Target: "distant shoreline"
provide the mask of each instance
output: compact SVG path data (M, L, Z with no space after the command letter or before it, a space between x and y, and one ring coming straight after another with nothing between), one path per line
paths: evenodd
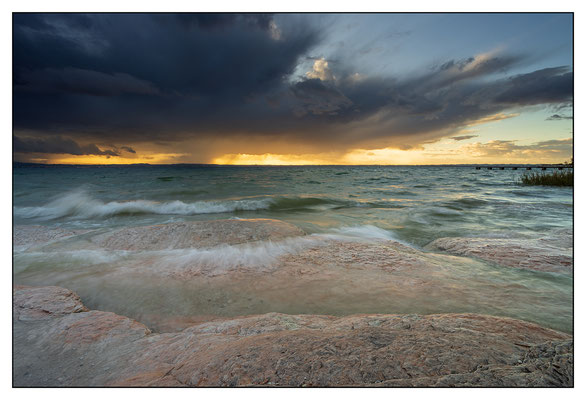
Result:
M490 164L486 163L478 164L414 164L410 165L400 164L358 164L354 165L344 164L321 164L309 165L305 164L291 165L267 164L256 164L252 165L244 164L213 164L191 163L163 164L150 164L146 163L124 164L58 164L36 163L13 162L13 167L42 166L50 166L61 167L65 166L76 167L166 167L178 166L191 167L285 167L283 168L292 167L488 167L497 167L501 166L508 167L535 167L548 166L552 167L563 166L567 164L561 163L520 164L506 164L502 163L496 164Z

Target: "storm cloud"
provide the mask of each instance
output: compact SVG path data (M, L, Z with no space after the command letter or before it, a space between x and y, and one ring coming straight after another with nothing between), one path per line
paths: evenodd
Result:
M67 154L101 154L91 143L112 143L112 147L135 153L130 144L162 142L171 147L174 143L222 141L226 152L238 151L247 137L254 136L263 142L263 151L270 151L271 143L304 143L317 149L379 148L383 147L412 148L445 137L464 139L456 134L468 124L525 106L566 104L573 101L573 72L566 66L556 66L508 76L508 71L524 62L527 56L520 54L472 54L462 59L449 59L399 78L390 74L366 75L348 68L344 61L313 57L312 50L324 40L320 30L300 16L288 15L277 21L274 15L238 14L14 14L14 152L29 152L33 149L51 153L68 149ZM309 59L314 60L313 68L300 75L295 75L296 68ZM199 148L200 153L209 158L215 150ZM21 132L27 132L28 138L19 138Z
M118 156L120 155L118 151L114 150L101 150L96 144L87 144L82 146L70 139L59 136L58 136L39 139L33 138L25 138L13 137L13 147L15 152L26 153L70 154L73 155L95 155Z
M554 114L549 117L545 119L548 121L555 121L566 120L570 120L574 118L571 116L562 115L556 114Z
M478 135L463 135L459 136L454 136L450 138L456 141L460 141L467 140L473 138L478 137Z
M21 73L19 89L58 94L81 94L97 96L115 96L130 93L128 94L154 95L160 93L151 83L136 78L124 73L119 73L109 74L88 70L67 67L60 70L50 68Z

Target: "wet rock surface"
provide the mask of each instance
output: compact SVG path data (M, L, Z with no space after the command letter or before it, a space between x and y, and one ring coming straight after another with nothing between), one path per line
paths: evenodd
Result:
M571 292L565 291L569 277L560 275L555 282L534 282L532 287L516 284L519 270L494 266L480 260L421 250L383 237L346 236L335 234L308 235L289 223L268 219L232 219L178 223L118 229L107 232L96 230L52 242L15 254L15 283L30 285L60 285L76 291L90 308L114 312L140 321L156 332L177 332L192 324L237 316L269 313L345 315L364 313L404 313L433 314L450 312L465 313L470 312L523 319L566 332L572 332ZM571 244L571 240L554 241L559 248Z
M32 285L62 285L76 289L90 308L113 311L90 311L73 291L55 286L13 287L14 386L484 386L573 386L573 336L517 319L476 314L467 312L514 316L570 332L571 315L558 312L559 318L541 321L540 316L553 314L539 300L547 297L547 304L566 304L570 301L548 286L536 290L513 284L514 268L498 268L498 281L493 266L480 261L420 250L383 238L341 238L334 235L307 235L292 224L270 219L235 219L176 223L101 231L67 231L56 228L15 227L15 247L21 246L17 282ZM559 235L548 239L440 238L427 247L506 266L552 272L572 273L571 240ZM530 304L536 312L515 315L509 304ZM55 255L53 270L37 268L36 260ZM102 260L93 264L74 263L74 257ZM474 277L487 269L492 274L489 282ZM572 279L560 274L555 279Z
M429 244L426 248L444 251L456 255L477 258L504 266L540 271L572 274L573 270L573 259L571 237L571 233L568 240L555 240L546 238L536 239L516 239L451 237L438 239Z
M218 248L209 253L184 253L183 257L177 257L178 262L168 262L163 265L157 257L141 260L140 269L142 273L171 277L181 280L188 280L200 276L216 276L240 273L271 273L296 276L300 278L312 275L318 275L322 278L331 277L331 274L343 274L349 272L376 270L388 273L398 273L415 269L432 268L432 262L423 252L415 250L397 242L385 240L371 240L367 242L357 242L307 238L279 241L264 243L259 246L251 245Z
M39 287L14 286L13 291L13 318L22 321L50 318L56 316L80 312L88 310L82 303L78 295L71 291L63 288L53 286Z
M199 323L180 332L157 334L132 319L109 312L88 311L74 293L62 288L35 288L18 286L13 289L14 327L14 356L13 385L18 386L425 386L573 386L573 341L570 335L518 320L472 314L400 315L357 315L342 317L315 315L289 315L274 313Z
M155 250L193 248L207 248L222 245L232 245L267 240L280 240L288 237L304 235L303 231L291 224L279 220L263 219L229 219L225 220L182 222L158 225L134 227L121 229L94 237L91 241L100 247L111 250Z
M78 235L78 234L87 232L87 230L68 230L60 228L42 226L38 225L19 225L13 227L13 247L20 249L27 249L57 241Z

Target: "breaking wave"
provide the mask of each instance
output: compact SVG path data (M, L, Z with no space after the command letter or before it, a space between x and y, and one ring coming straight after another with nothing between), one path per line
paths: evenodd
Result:
M103 264L114 271L121 268L151 268L155 271L180 271L204 272L208 275L222 274L235 269L269 270L277 266L279 257L296 254L310 248L320 247L332 242L367 242L391 240L405 244L399 240L390 232L372 225L362 225L329 229L327 232L288 238L277 241L268 240L234 245L223 244L205 249L194 248L155 250L109 250L93 248L59 251L16 252L15 257L18 273L46 268L48 263L52 269L65 270L69 268L89 267ZM84 242L79 242L78 246L83 246Z
M91 218L130 214L168 214L189 215L267 209L271 206L271 199L258 199L211 201L202 201L187 203L181 201L159 202L143 200L105 202L91 197L84 192L77 191L65 195L41 207L15 207L14 212L17 217L27 218L54 219L73 216L85 218Z
M279 211L320 211L350 207L396 207L396 205L375 203L365 203L327 198L307 197L273 197L185 202L178 200L163 202L148 200L137 200L104 202L89 195L83 191L75 191L67 193L43 206L31 207L14 207L14 215L21 218L37 218L43 220L50 220L67 217L90 218L96 218L120 215L147 214L178 215L190 215L262 210Z
M332 241L368 242L384 240L391 240L399 242L391 232L382 229L371 225L345 227L331 230L332 233L314 234L308 236L289 238L275 242L271 240L241 245L223 245L208 249L185 249L163 250L149 253L158 256L153 258L151 265L157 270L167 270L173 268L206 271L207 275L221 274L227 271L239 268L251 268L257 270L266 270L276 267L279 258L286 255L296 254L310 248L314 248L326 245Z

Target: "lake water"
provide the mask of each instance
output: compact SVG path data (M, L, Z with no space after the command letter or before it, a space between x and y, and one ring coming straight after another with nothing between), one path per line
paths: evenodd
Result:
M435 239L445 237L534 238L568 235L573 227L573 188L525 186L516 183L525 170L477 170L473 167L323 166L301 167L171 166L40 166L14 165L13 205L14 225L36 225L103 232L124 227L186 221L237 218L272 218L292 223L313 237L333 234L366 240L395 240L422 251L443 266L437 276L438 293L409 292L397 283L392 292L374 290L378 276L357 275L347 279L355 283L364 279L363 290L345 291L346 281L329 283L334 294L322 303L311 295L318 289L308 284L303 289L292 285L279 287L279 297L267 287L248 291L230 287L229 280L215 286L209 280L193 282L121 281L108 278L109 269L140 258L141 254L72 251L32 252L14 247L14 279L16 284L54 284L76 290L89 307L125 313L138 319L147 314L208 315L228 316L274 311L294 313L326 313L340 315L362 312L394 313L477 312L521 318L566 331L572 331L572 277L568 275L530 271L498 266L478 260L433 253L423 248Z

